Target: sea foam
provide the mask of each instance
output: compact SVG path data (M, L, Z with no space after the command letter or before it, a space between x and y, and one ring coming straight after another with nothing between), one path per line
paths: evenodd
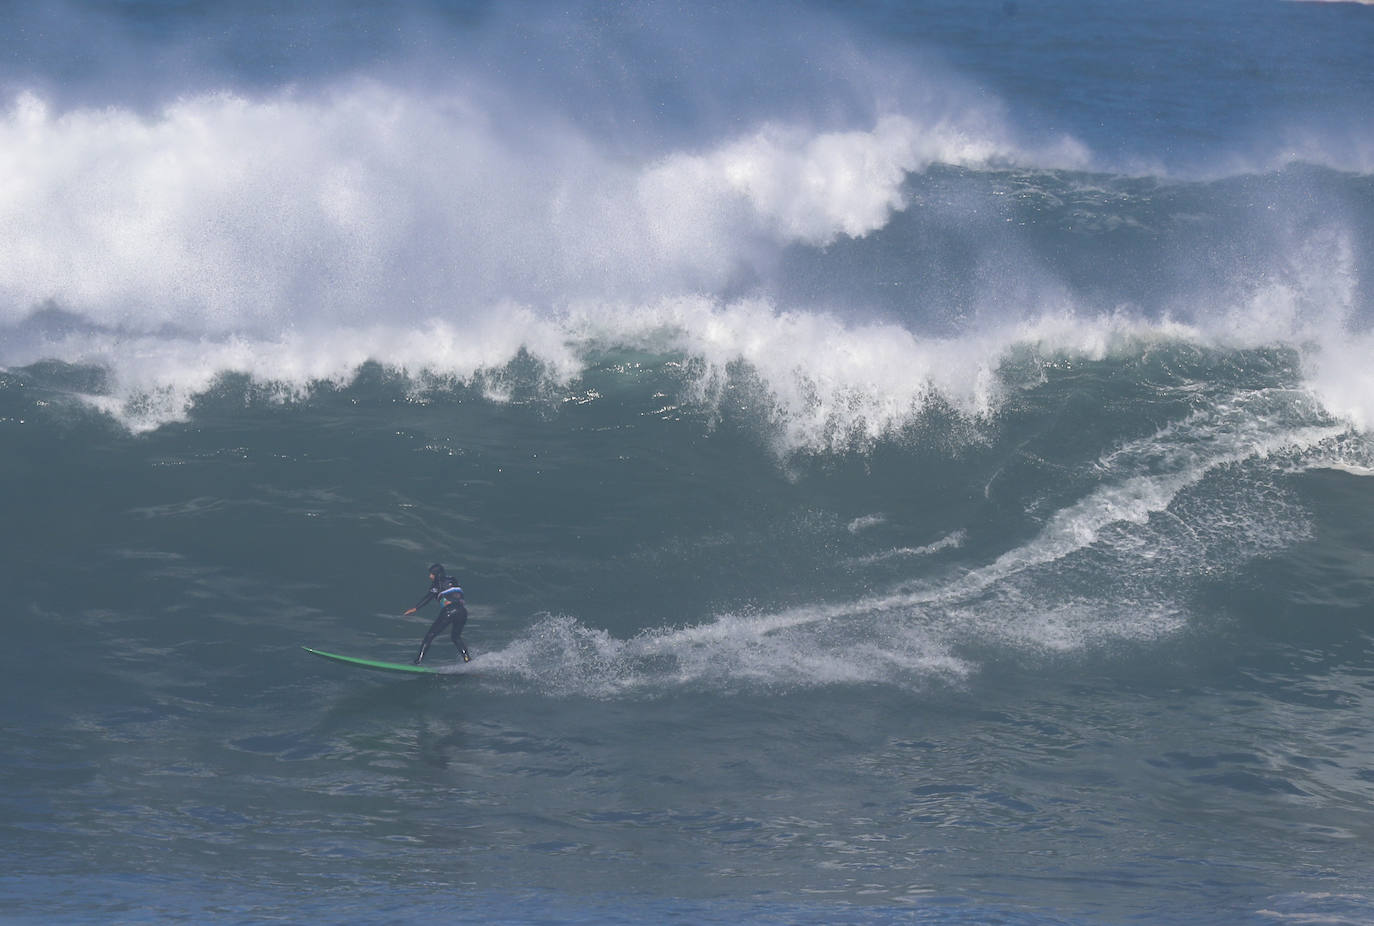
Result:
M1294 242L1270 285L1239 287L1230 305L1194 309L1187 324L1083 301L1038 266L1009 281L1017 304L977 307L952 334L933 336L912 325L840 306L778 301L775 276L787 255L875 235L912 204L906 179L938 163L977 171L999 163L1075 170L1092 158L1069 138L1041 148L1018 142L996 103L961 110L926 95L914 112L880 112L850 128L773 119L687 149L631 157L564 123L523 130L498 122L474 95L414 93L370 79L313 92L282 91L255 98L225 92L184 98L150 113L117 108L56 110L35 93L20 93L0 121L0 172L16 180L0 191L0 366L17 369L48 358L107 369L108 390L89 401L136 431L183 419L221 374L242 373L287 397L306 395L315 383L346 384L368 361L402 372L465 380L529 354L556 383L569 383L601 348L660 350L696 359L695 398L719 402L734 370L747 369L761 392L771 438L782 452L865 447L901 429L936 400L975 420L993 412L1007 389L998 372L1012 347L1093 357L1164 337L1226 347L1292 343L1304 349L1309 384L1337 415L1363 429L1374 417L1362 356L1368 335L1349 332L1358 298L1359 252L1336 222Z

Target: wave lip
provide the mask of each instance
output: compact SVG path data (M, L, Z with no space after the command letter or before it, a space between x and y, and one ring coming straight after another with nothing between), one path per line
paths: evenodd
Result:
M46 333L17 338L7 344L7 367L25 367L51 356L105 370L105 392L81 397L137 433L190 417L199 397L212 391L223 374L240 374L284 401L306 401L315 387L344 388L369 364L377 364L409 380L417 391L450 383L486 382L488 398L501 401L500 371L526 356L555 390L571 390L607 352L628 351L677 368L678 398L705 410L745 404L756 412L758 432L779 454L864 452L880 441L896 439L930 409L946 409L970 423L970 435L994 422L1002 403L1036 382L1043 365L1130 357L1178 348L1230 353L1196 328L1168 323L1157 325L1122 318L1084 319L1062 314L951 338L923 338L891 323L849 324L827 314L780 311L763 299L724 304L704 297L644 306L587 306L551 317L521 306L506 306L460 324L432 320L414 325L290 331L268 339L233 336L212 339L165 333L140 335L69 322ZM1364 339L1356 337L1303 354L1307 388L1333 416L1363 430L1368 412L1358 386L1368 373L1357 357Z

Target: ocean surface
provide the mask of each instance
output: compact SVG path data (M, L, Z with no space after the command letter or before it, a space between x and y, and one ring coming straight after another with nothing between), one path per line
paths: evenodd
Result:
M1374 919L1374 5L1269 0L719 3L69 3L7 5L0 66L0 923L1009 924L1356 924ZM439 561L467 590L469 665L442 635L427 658L443 675L411 679L326 663L301 647L406 662L436 611L406 617Z

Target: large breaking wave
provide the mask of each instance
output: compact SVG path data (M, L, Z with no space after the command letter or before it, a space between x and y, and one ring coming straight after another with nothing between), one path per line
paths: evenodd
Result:
M890 49L864 49L888 68L856 54L857 37L803 30L796 42L822 64L801 83L818 91L803 104L777 87L708 118L701 103L731 81L692 64L681 88L684 129L605 133L626 93L601 87L594 118L568 119L549 89L466 70L427 83L396 75L330 77L325 85L196 93L148 106L57 104L32 89L14 92L0 121L0 170L13 180L0 191L0 365L15 370L49 358L106 371L101 391L85 398L136 431L183 419L224 373L243 373L287 398L351 380L370 361L416 379L465 381L530 356L556 385L572 382L600 350L622 348L685 356L700 366L692 388L708 396L735 366L745 366L770 398L782 450L846 447L899 430L935 398L974 418L988 414L1008 385L999 372L1014 347L1094 357L1158 340L1241 347L1286 344L1304 353L1306 381L1332 412L1363 428L1372 421L1367 283L1372 204L1367 175L1283 169L1283 156L1321 161L1331 145L1227 159L1219 180L1140 178L1104 162L1073 137L1030 131L1005 106L929 60L902 60ZM647 55L631 38L599 35L596 41Z

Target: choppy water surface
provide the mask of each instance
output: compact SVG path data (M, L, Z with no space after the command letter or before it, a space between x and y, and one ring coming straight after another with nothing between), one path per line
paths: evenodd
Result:
M1374 581L1371 337L1370 12L1359 4L1253 3L1106 12L1009 4L710 9L416 5L397 8L20 7L0 74L0 436L6 629L0 823L7 915L16 922L337 921L828 923L1357 923L1374 917L1370 620ZM434 612L403 619L437 560L467 589L473 662L436 679L391 678L324 663L299 647L407 660Z

